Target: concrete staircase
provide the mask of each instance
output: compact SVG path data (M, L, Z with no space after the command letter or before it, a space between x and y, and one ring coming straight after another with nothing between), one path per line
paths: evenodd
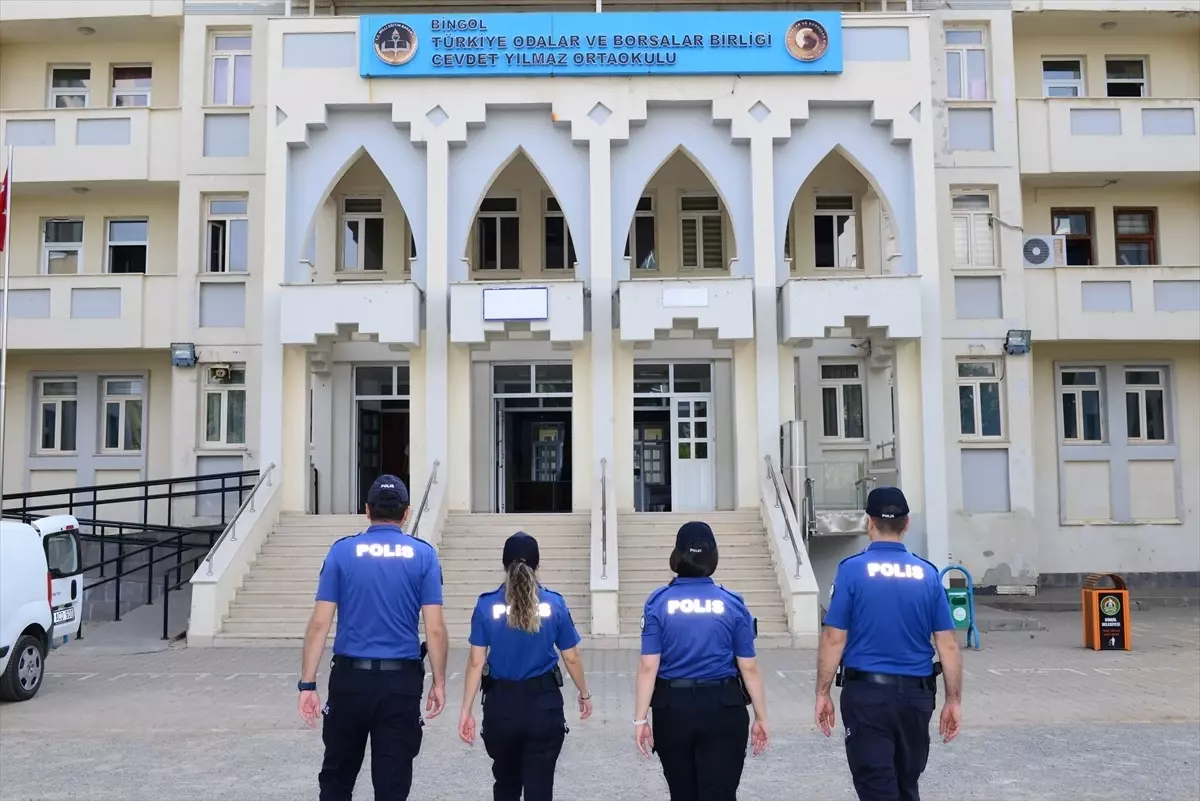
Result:
M618 517L620 580L619 602L621 639L638 634L645 601L653 590L669 582L674 576L669 567L669 559L679 527L688 520L703 520L711 525L716 536L720 558L714 580L742 596L758 622L760 646L777 640L780 645L790 643L785 608L763 525L757 509L728 512L680 513L624 513Z
M503 579L501 556L504 539L519 529L538 537L542 556L539 574L543 584L565 595L581 635L590 631L590 516L586 514L528 515L450 514L446 518L439 556L443 569L445 613L452 644L463 645L469 636L471 613L479 594L499 586ZM312 610L319 572L327 552L336 539L362 531L368 523L362 515L322 515L284 514L267 538L214 640L215 646L272 645L299 646Z

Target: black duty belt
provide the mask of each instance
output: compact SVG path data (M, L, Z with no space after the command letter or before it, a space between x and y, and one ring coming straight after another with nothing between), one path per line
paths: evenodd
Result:
M936 674L923 677L890 674L861 671L851 668L844 668L844 677L846 681L861 682L894 687L902 689L918 689L936 692Z
M728 677L721 679L656 679L656 687L668 687L672 689L713 688L738 684L737 677Z
M410 670L420 670L424 672L422 661L409 659L362 659L335 655L332 662L333 667L346 668L376 672Z
M497 690L531 692L537 693L557 690L563 684L554 670L539 676L521 680L511 680L501 679L489 676L489 685L486 692L493 692Z

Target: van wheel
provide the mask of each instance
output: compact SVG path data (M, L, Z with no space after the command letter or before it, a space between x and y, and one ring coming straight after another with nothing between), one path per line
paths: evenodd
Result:
M29 635L23 635L18 639L5 671L0 678L0 698L11 701L25 701L31 699L39 691L44 675L45 647L39 639Z

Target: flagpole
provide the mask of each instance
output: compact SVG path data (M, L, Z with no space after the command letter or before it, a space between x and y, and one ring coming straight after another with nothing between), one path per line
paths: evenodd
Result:
M3 298L0 302L0 516L3 510L5 452L7 367L9 308L9 289L12 218L11 211L13 187L13 146L9 144L6 171L2 179L5 183L5 227L3 247L3 273L2 286Z

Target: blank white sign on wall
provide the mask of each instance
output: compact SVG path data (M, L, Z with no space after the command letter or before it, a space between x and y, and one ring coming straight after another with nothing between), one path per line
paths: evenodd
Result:
M483 293L483 321L543 321L548 319L548 287L514 287L512 288L484 288Z

